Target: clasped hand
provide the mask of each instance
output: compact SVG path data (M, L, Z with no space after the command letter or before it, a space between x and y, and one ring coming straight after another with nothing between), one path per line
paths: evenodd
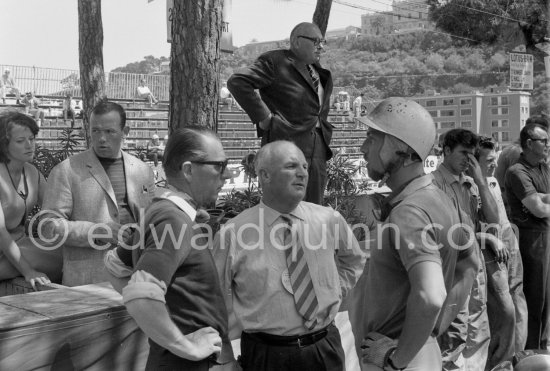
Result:
M377 332L369 332L363 340L361 345L362 353L362 362L365 363L372 364L384 370L395 370L387 365L387 361L392 352L397 346L397 341Z

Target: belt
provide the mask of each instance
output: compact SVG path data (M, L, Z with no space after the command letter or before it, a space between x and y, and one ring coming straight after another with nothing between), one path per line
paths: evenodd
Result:
M296 347L300 348L314 344L327 336L330 327L335 325L331 324L326 327L318 331L306 334L307 335L282 336L269 334L260 332L250 333L244 333L247 335L259 341L268 345L277 346L285 346Z

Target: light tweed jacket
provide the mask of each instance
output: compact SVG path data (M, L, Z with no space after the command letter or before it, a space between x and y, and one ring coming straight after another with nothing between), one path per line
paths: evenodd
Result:
M114 191L106 173L93 150L89 149L66 160L54 167L48 179L47 188L42 208L48 212L47 216L56 219L57 223L45 223L44 233L49 239L56 236L66 238L63 244L63 285L74 286L104 281L103 272L103 257L106 251L98 250L91 247L89 241L89 230L98 223L119 222L119 212ZM152 170L148 165L136 158L123 152L128 203L135 221L139 221L154 194L154 179Z

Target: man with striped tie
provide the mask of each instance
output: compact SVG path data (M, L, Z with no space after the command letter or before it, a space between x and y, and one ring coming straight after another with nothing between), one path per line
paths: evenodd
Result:
M275 141L261 148L257 154L255 166L263 193L260 204L245 211L226 223L214 241L214 256L226 300L230 323L230 338L241 337L241 364L244 370L344 370L345 361L339 332L333 322L342 300L353 287L363 270L366 259L344 218L332 209L303 201L308 177L308 166L302 151L293 143L286 141Z
M326 43L320 30L315 24L304 22L295 26L290 35L290 49L272 50L261 55L251 66L241 69L232 75L228 81L228 88L237 102L247 113L257 128L258 137L262 137L262 145L278 140L288 140L294 142L303 152L308 164L309 179L304 200L322 205L326 183L326 162L333 156L329 147L332 136L332 125L327 121L333 84L330 71L321 67L319 62Z

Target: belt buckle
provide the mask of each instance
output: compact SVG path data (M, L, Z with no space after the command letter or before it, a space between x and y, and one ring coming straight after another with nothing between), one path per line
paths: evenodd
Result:
M307 345L303 345L302 343L303 339L304 338L300 337L298 338L297 339L297 343L299 348L302 348L306 346Z

